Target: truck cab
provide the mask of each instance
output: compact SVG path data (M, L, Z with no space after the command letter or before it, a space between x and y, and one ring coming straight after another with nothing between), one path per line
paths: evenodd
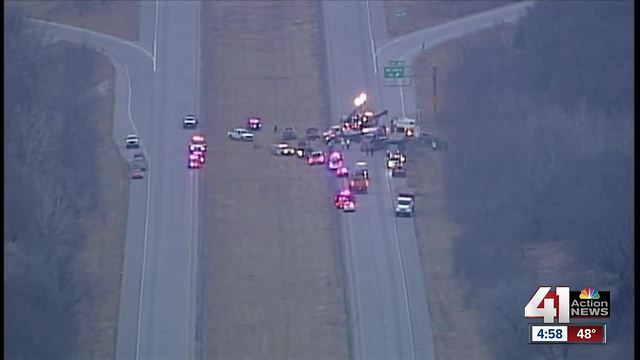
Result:
M417 137L419 132L416 124L416 120L411 118L404 117L392 120L392 124L393 132L402 133L407 137Z
M415 197L414 191L406 190L398 193L396 201L395 212L396 217L412 217L414 213Z
M362 175L364 174L360 174L356 172L356 173L352 174L349 179L349 188L353 191L360 193L366 193L368 192L369 180Z

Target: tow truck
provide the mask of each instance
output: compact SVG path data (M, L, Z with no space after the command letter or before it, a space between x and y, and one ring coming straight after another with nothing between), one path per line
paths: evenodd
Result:
M357 131L361 131L365 128L369 128L377 126L378 120L381 116L388 114L388 109L376 114L369 110L365 111L359 111L359 109L355 109L343 122L343 131L345 128L350 129Z

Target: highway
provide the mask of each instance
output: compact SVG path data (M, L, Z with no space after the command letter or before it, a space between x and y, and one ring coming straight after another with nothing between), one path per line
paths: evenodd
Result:
M355 213L342 215L343 260L345 264L351 355L357 359L434 359L433 338L413 219L397 219L394 215L394 197L398 190L406 186L405 181L391 178L385 167L384 152L379 152L372 156L365 156L356 145L344 153L349 167L359 160L367 160L371 173L371 186L368 194L356 196L357 209ZM353 100L361 91L368 94L368 108L377 111L388 108L390 117L416 114L415 88L387 87L381 69L391 60L404 60L408 65L421 50L423 42L426 49L441 43L496 24L501 21L514 21L532 2L521 3L471 16L432 28L415 32L395 39L388 40L382 2L370 1L327 1L322 4L331 110L334 123L354 108Z
M105 53L111 60L116 70L115 97L114 141L123 147L120 153L129 161L133 153L124 149L123 138L130 133L138 133L148 160L147 181L131 181L121 292L116 355L116 359L189 359L194 358L199 344L195 344L196 322L196 289L197 249L199 234L199 193L202 179L196 170L190 171L186 169L187 146L190 133L181 128L182 117L188 113L200 114L200 2L192 1L141 2L140 41L135 43L87 30L65 25L34 21L34 25L45 26L51 41L65 40L85 44Z
M147 1L141 3L140 41L134 43L106 35L65 25L35 21L35 25L44 26L52 41L65 40L89 45L108 55L116 69L114 141L121 146L127 133L139 133L149 163L146 181L132 181L131 186L119 318L116 359L189 359L195 357L198 347L196 340L196 297L197 247L199 235L199 193L202 179L196 171L186 171L185 160L189 133L181 129L181 117L188 113L201 114L199 100L200 2ZM342 216L349 306L352 353L357 359L433 359L432 335L412 220L393 217L393 195L396 189L405 185L389 177L384 167L383 153L366 159L371 164L372 184L371 194L358 197L358 212ZM380 69L391 59L411 59L426 40L427 47L492 25L498 20L514 20L529 3L521 3L411 34L389 41L386 32L382 2L342 1L322 2L332 113L334 120L351 111L353 98L363 91L369 94L369 106L374 109L388 109L392 115L416 113L413 90L382 87ZM364 157L355 147L345 155L351 163ZM122 156L129 161L132 152L121 148Z

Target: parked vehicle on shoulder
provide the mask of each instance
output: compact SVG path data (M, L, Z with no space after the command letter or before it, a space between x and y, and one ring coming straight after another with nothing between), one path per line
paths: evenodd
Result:
M140 179L144 178L144 170L141 169L139 164L135 162L131 162L130 166L131 174L131 178L134 179Z
M142 171L146 171L147 167L146 160L143 152L138 152L134 154L132 162L137 164L140 170L141 169Z
M132 149L139 148L140 144L140 141L138 136L134 134L129 134L125 139L125 144L127 149Z

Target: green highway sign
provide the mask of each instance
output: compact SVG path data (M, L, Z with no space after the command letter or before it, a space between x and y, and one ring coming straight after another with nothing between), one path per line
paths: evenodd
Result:
M407 10L405 9L397 9L394 13L395 16L398 17L403 17L407 15Z
M385 67L384 68L384 78L400 79L405 77L405 68L402 66L387 66Z
M390 61L389 62L389 66L396 67L400 66L404 66L404 60L392 60Z

